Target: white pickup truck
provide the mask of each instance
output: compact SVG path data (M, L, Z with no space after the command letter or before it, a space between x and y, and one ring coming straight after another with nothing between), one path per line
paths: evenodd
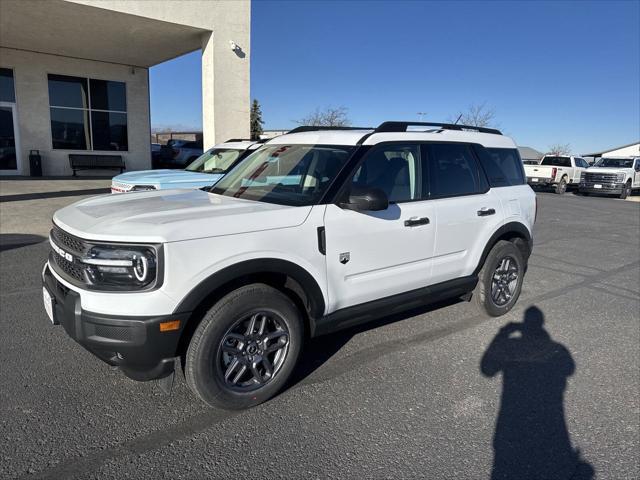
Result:
M540 186L554 187L555 194L564 194L568 185L578 185L580 181L581 175L589 166L587 162L581 157L552 155L545 155L539 165L524 165L527 181L532 187Z
M591 167L582 175L579 186L579 192L584 195L593 194L614 194L624 199L631 194L632 190L640 188L640 157L604 157L595 165Z

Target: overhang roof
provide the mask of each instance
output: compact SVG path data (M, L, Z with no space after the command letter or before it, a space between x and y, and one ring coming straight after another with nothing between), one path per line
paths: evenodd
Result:
M208 30L114 11L106 9L58 0L39 1L35 0L8 1L0 0L0 46L43 53L143 67L149 67L201 48L202 36Z

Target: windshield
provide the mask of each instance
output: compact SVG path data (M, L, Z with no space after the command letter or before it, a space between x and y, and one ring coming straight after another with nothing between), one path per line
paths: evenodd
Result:
M232 197L295 206L312 205L318 202L330 184L349 157L354 147L348 146L308 145L266 145L249 156L212 188L211 192Z
M597 166L600 167L626 168L633 168L633 159L608 158L603 158L598 162Z
M559 166L566 167L571 167L571 162L570 157L552 156L547 156L542 159L541 165Z
M214 148L207 151L186 167L185 170L194 172L211 173L224 173L229 170L229 169L239 157L244 150L230 149L216 149Z

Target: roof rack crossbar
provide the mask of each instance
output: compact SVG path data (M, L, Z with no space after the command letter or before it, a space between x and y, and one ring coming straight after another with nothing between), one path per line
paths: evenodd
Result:
M437 127L440 129L462 131L473 131L493 134L502 135L501 131L497 129L465 125L445 123L423 122L399 121L388 121L382 123L375 129L375 133L388 132L406 132L409 126L416 126Z
M330 126L299 126L287 132L287 134L296 133L308 132L315 131L320 131L343 130L375 130L371 127L364 127Z

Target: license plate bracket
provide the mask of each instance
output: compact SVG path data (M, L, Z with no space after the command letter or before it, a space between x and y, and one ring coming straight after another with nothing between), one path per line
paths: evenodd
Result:
M46 287L43 286L42 290L43 294L43 301L45 310L49 319L53 325L58 325L59 323L56 318L55 313L55 300Z

